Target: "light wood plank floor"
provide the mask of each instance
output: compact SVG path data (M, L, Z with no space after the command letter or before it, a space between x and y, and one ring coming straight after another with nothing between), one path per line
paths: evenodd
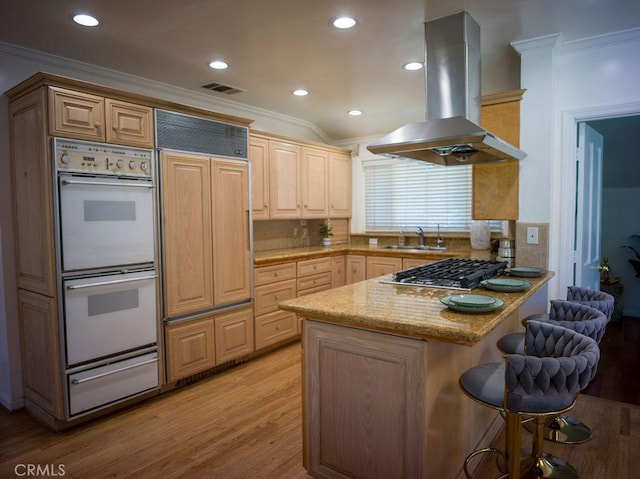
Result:
M93 478L274 479L309 478L302 466L301 415L300 344L293 344L259 359L238 366L215 376L65 432L53 433L22 412L8 413L0 407L0 478L15 478L14 468L19 464L64 465L65 478ZM562 446L548 443L548 449L573 464L585 479L636 479L640 470L640 407L581 394L572 415L587 421L594 431L594 439L582 445ZM475 477L485 479L498 474L492 462L488 461Z

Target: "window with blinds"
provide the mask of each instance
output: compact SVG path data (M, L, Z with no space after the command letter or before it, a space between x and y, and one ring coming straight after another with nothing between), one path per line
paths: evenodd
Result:
M439 224L440 231L468 231L471 223L472 200L471 196L472 180L472 166L446 167L439 165L417 161L394 159L376 159L363 162L365 178L365 228L367 232L411 230L421 227L426 231L435 231ZM492 228L500 229L501 223L497 221L491 224Z

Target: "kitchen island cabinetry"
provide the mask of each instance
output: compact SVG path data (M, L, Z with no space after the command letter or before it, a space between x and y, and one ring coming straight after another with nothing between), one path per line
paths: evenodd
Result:
M490 443L503 423L498 413L469 399L458 387L458 377L466 370L481 363L503 360L494 343L503 335L522 328L520 320L529 313L546 311L547 301L546 283L554 275L550 273L541 278L531 278L532 287L524 293L491 293L505 302L498 311L479 314L457 313L445 307L439 300L449 294L448 290L387 284L373 279L283 302L279 308L303 316L303 463L311 476L332 479L383 477L387 479L436 479L460 477L464 458L471 452Z

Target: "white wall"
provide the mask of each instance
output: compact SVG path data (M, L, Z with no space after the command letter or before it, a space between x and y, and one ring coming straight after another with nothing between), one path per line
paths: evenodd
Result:
M637 80L640 76L640 29L565 43L560 34L514 43L514 47L521 55L521 87L526 89L521 110L521 148L530 155L522 162L520 178L520 222L550 222L549 265L557 274L550 284L549 298L564 297L566 288L572 282L571 265L573 230L573 212L575 193L575 155L576 125L579 121L640 112L640 91L637 87Z
M327 142L327 136L314 125L308 122L212 96L211 94L181 89L148 80L6 44L0 42L0 94L34 74L40 71L71 77L153 97L253 120L253 128L264 131L311 141ZM0 404L11 410L22 406L22 391L15 279L12 210L9 147L8 100L5 94L0 99L0 186Z

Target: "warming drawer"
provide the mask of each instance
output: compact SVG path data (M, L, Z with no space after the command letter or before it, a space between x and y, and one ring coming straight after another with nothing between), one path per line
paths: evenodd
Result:
M71 374L68 376L69 402L69 414L72 416L146 391L158 387L158 354L154 352Z

